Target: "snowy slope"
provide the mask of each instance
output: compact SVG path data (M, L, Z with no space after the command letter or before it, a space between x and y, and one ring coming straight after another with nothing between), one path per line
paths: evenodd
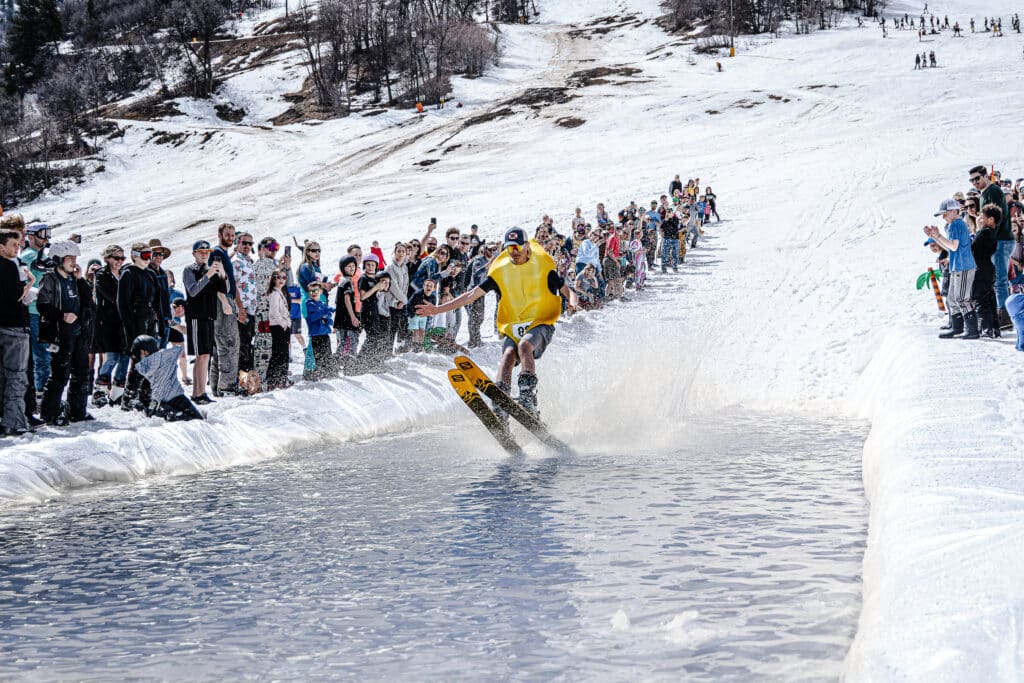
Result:
M985 162L1022 176L1023 140L1015 134L1017 95L1007 84L1020 63L1021 35L917 38L916 34L847 25L835 31L797 38L743 40L736 59L723 59L724 71L654 25L655 0L548 0L541 25L505 28L504 67L485 79L457 81L456 98L466 105L416 116L407 112L275 128L181 119L138 125L108 151L107 171L74 192L29 206L25 213L85 234L88 248L157 235L176 251L170 263L177 270L187 262L187 246L227 219L260 235L321 239L329 263L351 242L417 237L432 214L444 227L476 224L492 236L513 222L531 226L547 211L564 227L573 208L605 201L612 208L665 191L672 174L697 175L716 189L726 223L710 228L705 261L680 281L674 304L645 313L629 335L611 334L602 353L578 361L631 359L636 375L653 376L651 386L615 385L615 391L595 398L595 383L566 381L544 397L549 411L597 404L605 414L652 427L680 404L697 411L738 403L771 410L861 416L873 422L863 461L871 514L860 628L846 665L854 680L1012 680L1024 667L1020 621L1023 580L1019 553L1024 472L1008 447L1020 437L1021 400L1011 343L939 341L933 298L912 285L930 261L920 234L940 200L965 187L968 167ZM641 69L603 77L609 82L565 90L573 100L536 107L503 103L530 88L564 88L571 73L597 67ZM966 25L969 17L1013 13L1011 3L965 1L929 7ZM46 495L89 479L51 479L39 490L23 486L10 469L0 470L0 490L9 496ZM45 435L25 445L5 446L3 461L23 459L30 471ZM195 134L177 148L146 143L149 128ZM105 479L180 469L180 459L173 466L97 468ZM215 459L188 465L196 469L233 462L234 441L217 441ZM914 53L935 49L941 69L913 72ZM56 460L90 460L75 444L47 456ZM300 399L275 395L258 403L293 409ZM391 380L416 393L427 386L401 374ZM591 424L569 416L560 427L581 433ZM585 121L571 130L556 123L570 115ZM673 394L680 402L664 406L648 398ZM588 27L593 18L612 16L621 20ZM130 449L127 435L102 436ZM258 407L231 409L256 420ZM906 4L891 11L919 13L921 6ZM499 117L473 124L484 113Z

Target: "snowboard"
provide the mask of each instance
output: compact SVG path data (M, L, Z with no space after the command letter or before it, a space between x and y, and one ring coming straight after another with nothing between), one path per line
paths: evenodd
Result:
M458 369L463 372L476 390L482 393L496 405L517 421L540 441L555 451L566 454L574 454L569 445L552 435L547 426L536 416L524 408L490 379L487 375L473 360L466 356L457 356L454 361Z
M501 422L484 400L464 372L457 369L448 370L448 377L452 387L460 397L502 447L512 456L522 456L523 452L505 424Z

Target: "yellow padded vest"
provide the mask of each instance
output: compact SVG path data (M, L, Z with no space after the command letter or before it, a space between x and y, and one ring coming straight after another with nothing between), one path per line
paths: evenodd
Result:
M490 266L488 274L499 286L501 294L497 309L497 325L499 332L518 342L528 330L538 325L554 325L560 317L562 306L561 297L550 292L547 285L549 273L558 270L555 261L536 240L530 240L531 256L527 262L518 266L513 263L507 251L503 251Z

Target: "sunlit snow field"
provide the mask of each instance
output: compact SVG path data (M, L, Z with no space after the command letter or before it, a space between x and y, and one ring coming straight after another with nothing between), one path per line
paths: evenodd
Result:
M756 412L820 425L826 433L806 432L841 468L842 452L830 441L831 425L867 419L871 433L842 432L863 455L861 474L871 511L863 567L863 608L843 672L851 679L1014 680L1022 668L1018 634L1024 587L1019 549L1024 473L1008 444L1020 443L1021 398L1012 345L1002 342L951 345L934 338L940 321L930 294L913 290L916 278L931 262L920 233L940 200L965 187L968 167L984 162L1023 176L1024 138L1014 134L1020 97L1011 83L1021 65L1022 35L917 38L916 33L860 28L851 19L835 31L740 40L736 59L694 55L690 44L656 27L654 0L547 0L540 24L503 28L505 55L500 69L476 81L457 80L453 106L417 117L409 112L273 128L253 125L281 112L258 96L253 78L231 84L231 96L256 103L242 126L207 117L138 124L107 149L106 171L69 193L25 207L26 217L84 234L87 252L156 235L175 251L169 265L180 270L193 240L211 237L222 220L285 240L319 238L329 268L349 243L417 238L431 215L445 227L477 223L488 236L515 222L531 228L546 211L565 229L573 208L605 201L612 209L665 192L673 173L714 186L723 218L682 274L649 303L570 322L542 366L542 405L555 430L612 461L683 452L665 417ZM215 407L207 424L172 427L101 413L101 430L43 431L0 452L0 494L13 517L31 520L33 508L20 505L109 481L135 482L178 472L222 482L228 465L270 472L277 457L298 464L305 449L351 449L346 444L447 421L462 408L443 384L443 363L402 361L391 376L348 380ZM629 640L652 629L656 643L667 636L662 626L693 610L682 602L664 613L602 604L588 620ZM504 103L534 87L566 87L575 72L596 67L640 69L566 92L573 100L539 107ZM961 23L1020 10L1012 3L967 1L928 7ZM505 466L492 452L488 465L445 491L456 496ZM197 132L180 147L155 145L148 129ZM914 53L935 49L940 69L912 71ZM598 332L573 352L565 346L572 329L592 325ZM470 118L508 106L513 115L467 126ZM302 71L279 63L272 74L301 82ZM918 15L922 6L898 2L888 11ZM585 463L572 463L562 484L587 471ZM698 607L694 629L716 629ZM556 123L570 115L585 122L571 130ZM674 411L643 410L669 401ZM661 562L649 549L640 562ZM600 343L603 324L614 343ZM711 666L698 652L689 661Z

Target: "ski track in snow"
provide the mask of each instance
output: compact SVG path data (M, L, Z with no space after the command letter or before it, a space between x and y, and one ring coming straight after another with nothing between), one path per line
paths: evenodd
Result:
M175 251L169 265L178 272L189 261L188 246L225 220L282 239L319 238L331 263L350 242L419 237L429 216L438 215L442 228L478 223L489 236L514 223L532 227L546 211L563 227L577 204L589 215L598 200L616 208L664 192L671 174L698 175L718 192L723 217L679 281L673 302L637 324L636 332L652 348L672 348L674 381L655 385L697 411L739 403L751 408L864 417L873 423L864 451L864 481L871 508L861 622L845 666L850 680L1013 680L1024 667L1021 630L1024 470L1011 449L1021 436L1021 381L1012 372L1018 359L1009 342L938 341L939 318L930 293L914 291L914 279L932 263L920 233L940 200L966 186L967 167L985 162L1024 176L1024 141L1012 129L1018 107L1007 69L1020 65L1021 35L942 35L918 44L916 33L855 26L798 38L743 38L736 59L691 54L690 46L654 27L655 0L548 0L540 25L502 27L506 50L501 67L479 80L456 79L456 107L279 127L227 124L216 119L132 122L125 139L108 144L106 170L71 192L24 207L26 216L82 233L89 253L111 243L158 236ZM449 392L436 389L444 370L410 364L395 376L342 380L369 393L332 391L332 383L216 408L210 424L170 426L119 416L108 429L42 435L4 448L0 464L0 499L38 499L93 482L206 469L273 455L303 439L364 438L434 418L456 404ZM634 64L642 73L568 91L576 99L537 110L512 104L513 115L467 127L468 118L494 112L529 87L562 87L577 69ZM967 1L929 7L966 27L969 17L1013 14L1014 4ZM556 406L588 406L597 399L564 382L544 397ZM156 131L197 132L178 148L143 142ZM624 27L595 35L588 25L594 18L629 14ZM935 49L941 69L912 71L914 53ZM647 393L617 385L613 403L650 400ZM260 83L249 72L228 91L240 99ZM898 2L889 12L918 16L922 6ZM296 90L303 73L277 64L275 79L291 73ZM586 123L569 131L553 123L566 115ZM271 438L263 427L271 414L284 428ZM368 409L351 398L376 392L378 403ZM580 417L566 416L562 429L576 429ZM645 375L665 369L648 358ZM600 325L601 315L568 326ZM303 412L316 405L316 428ZM265 101L258 112L276 113Z

